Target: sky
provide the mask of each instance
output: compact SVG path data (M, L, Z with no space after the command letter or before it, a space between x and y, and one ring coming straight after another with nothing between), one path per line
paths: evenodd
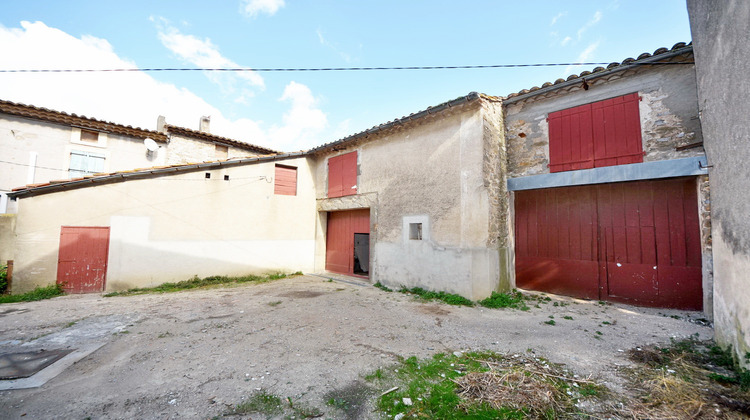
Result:
M615 62L691 39L685 0L512 1L384 0L225 0L212 2L187 0L67 1L4 0L0 20L0 70L20 69L277 68L432 66L589 62ZM0 73L0 99L22 103L153 130L159 115L165 116L167 123L197 130L201 115L211 116L211 133L282 151L299 151L330 142L475 91L499 97L595 67L590 65L530 68L309 72L193 72Z

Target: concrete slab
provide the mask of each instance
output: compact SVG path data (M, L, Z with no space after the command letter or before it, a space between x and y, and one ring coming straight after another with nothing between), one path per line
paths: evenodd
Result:
M6 390L36 388L41 386L61 373L67 368L98 349L104 345L104 342L99 342L86 345L70 353L56 362L43 369L30 377L17 379L0 381L0 391Z
M48 350L42 349L37 351L6 353L0 355L0 380L9 380L29 377L37 373L65 356L76 349L60 349Z

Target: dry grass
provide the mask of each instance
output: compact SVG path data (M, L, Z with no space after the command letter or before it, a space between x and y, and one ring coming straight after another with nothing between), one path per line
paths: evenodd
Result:
M534 376L528 376L522 371L512 371L504 373L496 371L472 372L454 381L458 386L456 392L462 399L476 403L485 403L498 410L506 407L518 410L527 410L532 416L544 418L547 414L563 411L558 401L562 399L561 392L547 381Z
M721 382L715 379L732 374L731 370L716 364L709 350L711 343L693 341L686 345L684 342L668 348L646 347L629 350L629 358L643 365L627 371L636 397L625 411L628 417L642 419L747 419L750 415L750 392L741 390L738 385Z

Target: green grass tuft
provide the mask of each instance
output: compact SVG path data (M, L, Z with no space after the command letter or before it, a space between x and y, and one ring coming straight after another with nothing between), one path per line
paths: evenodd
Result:
M507 308L518 309L524 311L528 311L529 307L526 305L524 296L521 292L514 290L507 293L501 293L493 292L491 296L478 302L482 306L490 308Z
M403 287L398 291L401 293L406 293L415 295L424 300L439 300L451 305L462 306L474 306L474 302L460 295L448 293L440 291L440 292L429 291L419 287L411 288L411 289Z
M63 295L65 294L61 286L59 285L51 285L46 287L38 287L35 289L26 293L11 295L4 295L0 296L0 304L5 303L26 302L43 300Z
M285 278L288 276L282 273L276 273L265 276L252 275L229 277L231 276L212 276L201 278L196 276L191 279L178 282L174 282L164 283L158 286L147 288L133 288L126 291L108 293L103 296L105 297L126 296L153 293L168 293L199 288L205 288L220 285L240 284L249 282L258 283L263 283Z
M373 285L373 286L382 290L386 292L392 292L393 290L391 289L379 282L378 282Z
M233 407L229 414L238 415L253 413L260 413L270 415L283 413L282 401L280 397L269 393L265 390L261 390L253 394L249 399Z

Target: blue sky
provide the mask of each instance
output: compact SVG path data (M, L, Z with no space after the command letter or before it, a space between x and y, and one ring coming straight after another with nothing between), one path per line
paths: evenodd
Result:
M612 62L691 40L685 0L522 1L361 1L239 0L208 2L186 1L62 1L5 0L0 18L0 69L41 68L187 67L192 68L227 67L274 68L471 65L580 62ZM240 73L182 72L143 73L35 74L0 73L0 98L146 128L155 129L157 116L165 115L168 123L196 129L200 115L211 115L213 133L285 151L304 149L345 136L474 91L501 96L589 69L593 66L510 69L349 72Z

